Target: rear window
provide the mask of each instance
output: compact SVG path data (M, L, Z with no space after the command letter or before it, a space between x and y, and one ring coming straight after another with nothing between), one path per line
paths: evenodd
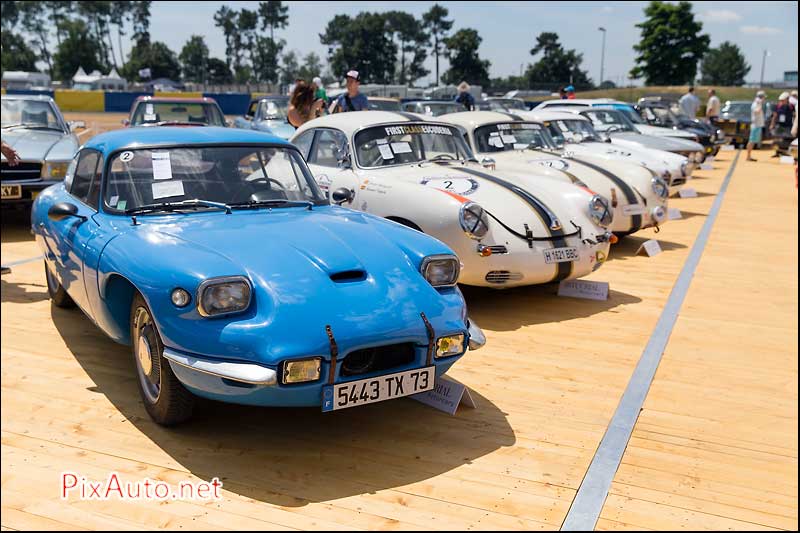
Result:
M212 126L225 126L224 118L216 105L209 103L159 102L140 102L135 111L131 121L131 125L182 123L202 124Z

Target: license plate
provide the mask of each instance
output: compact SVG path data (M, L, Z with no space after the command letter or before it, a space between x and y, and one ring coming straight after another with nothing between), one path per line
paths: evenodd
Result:
M338 384L323 387L322 396L322 411L324 412L354 407L415 394L434 389L435 366L428 367Z
M0 188L1 192L0 197L3 199L18 199L22 197L22 190L21 185L2 185Z
M639 204L630 204L622 207L622 211L623 215L628 216L635 215L639 215L643 214L645 210L643 206Z
M579 258L576 247L563 247L561 248L556 248L544 250L545 263L548 264L577 261Z

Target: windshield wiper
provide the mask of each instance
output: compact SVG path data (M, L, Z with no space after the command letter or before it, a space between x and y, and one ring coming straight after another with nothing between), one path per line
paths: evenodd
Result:
M148 204L125 210L126 215L142 214L162 211L166 212L183 210L189 208L213 208L224 209L228 215L231 213L231 206L224 203L195 199L178 202L169 202Z
M252 209L264 207L293 207L304 206L308 208L308 210L312 210L314 203L310 201L304 200L273 199L273 200L252 201L231 203L226 205L230 208L239 209Z

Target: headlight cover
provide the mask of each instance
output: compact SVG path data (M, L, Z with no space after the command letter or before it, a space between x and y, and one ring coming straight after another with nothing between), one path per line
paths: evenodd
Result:
M216 317L241 312L247 309L250 304L252 291L249 280L243 276L228 276L224 277L212 278L201 283L197 291L197 310L203 317Z
M66 176L67 170L70 164L70 160L65 162L45 162L41 168L41 178L62 179Z
M424 258L421 266L420 271L424 278L434 287L441 287L454 286L457 282L460 271L460 263L457 257L450 255L433 255Z
M598 225L604 228L610 226L613 220L613 212L607 199L599 194L595 194L589 202L589 214L591 219Z
M653 192L658 196L663 199L668 198L669 194L669 189L668 185L666 181L659 177L653 177L651 180L651 184Z
M435 358L441 358L463 354L465 350L465 338L464 334L458 334L438 338L436 345Z
M481 206L473 202L469 202L462 205L459 211L459 222L461 227L470 238L478 240L484 237L488 231L488 216Z

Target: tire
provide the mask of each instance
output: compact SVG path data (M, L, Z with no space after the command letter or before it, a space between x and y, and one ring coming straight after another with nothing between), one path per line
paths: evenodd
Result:
M48 293L51 300L56 307L63 308L74 308L76 305L72 299L57 279L48 266L46 261L44 261L44 267Z
M132 300L130 316L130 330L132 349L132 354L137 375L137 383L146 411L155 422L163 426L172 426L186 421L192 416L195 398L180 382L171 369L170 363L163 355L163 346L149 307L142 296L137 292Z

